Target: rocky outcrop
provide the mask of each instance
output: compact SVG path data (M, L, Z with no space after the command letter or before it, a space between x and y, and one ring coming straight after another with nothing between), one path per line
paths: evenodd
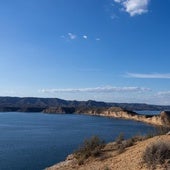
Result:
M139 121L147 123L154 125L163 126L170 126L170 112L164 111L163 113L162 111L160 115L143 115L135 113L136 112L126 110L119 107L114 107L104 108L106 107L101 108L95 107L91 108L79 107L54 107L43 110L46 113L70 113L81 114L85 114L95 116L100 116L116 118L127 119L132 120Z
M103 153L99 158L89 158L84 164L80 165L78 163L74 157L73 155L68 156L66 160L62 162L47 168L44 170L102 170L106 169L113 170L146 170L151 169L147 167L147 166L142 160L143 154L147 147L154 143L163 141L169 143L170 139L170 136L166 135L162 135L164 136L155 136L155 137L140 141L136 143L132 146L126 149L123 153L119 154L117 154L114 150L112 146L114 145L113 143L107 144ZM156 168L155 166L155 170L165 170L165 169L169 170L170 167L167 163L166 166L161 165Z
M170 111L164 111L160 113L160 117L162 122L162 124L164 124L168 126L170 126Z
M169 119L163 120L165 121L161 120L164 119L159 115L141 115L136 113L132 111L130 111L117 107L112 107L110 108L92 109L85 110L85 109L80 111L80 110L76 113L85 113L91 115L95 115L108 117L119 118L132 120L139 121L155 125L159 125L168 126L170 121Z

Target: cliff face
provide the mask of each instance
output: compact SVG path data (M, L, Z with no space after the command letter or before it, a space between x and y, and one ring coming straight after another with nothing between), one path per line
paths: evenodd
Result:
M164 124L168 126L170 126L170 111L164 111L160 113L160 117L162 124Z
M91 115L96 115L109 117L118 118L127 119L132 120L139 121L155 125L161 125L165 126L169 125L170 120L165 118L165 116L164 115L164 119L166 119L166 121L163 121L162 117L159 115L150 115L152 116L145 115L141 115L134 112L119 108L115 107L110 107L112 108L104 109L94 109L90 110L90 109L83 113L85 113Z
M119 107L101 108L83 108L77 107L79 108L71 107L52 107L54 108L49 108L44 110L45 113L70 113L83 114L100 116L118 118L127 119L132 120L139 121L155 125L166 126L170 126L170 112L166 111L160 113L160 115L141 115L134 112L123 109Z

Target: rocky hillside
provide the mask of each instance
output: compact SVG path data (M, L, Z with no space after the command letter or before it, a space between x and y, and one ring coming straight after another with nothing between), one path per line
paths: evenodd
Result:
M48 113L56 113L54 114L62 113L66 114L68 113L85 114L95 116L102 116L106 117L119 118L132 120L139 121L151 124L156 125L170 126L170 112L168 111L164 111L162 112L158 115L142 115L135 113L136 112L126 110L119 107L100 108L92 107L93 108L86 107L88 108L76 107L54 107L43 110L43 112Z
M170 107L170 106L158 106L142 104L125 104L111 103L107 103L94 101L88 100L90 101L71 101L63 100L55 98L29 98L9 97L0 97L0 112L8 112L12 111L25 112L34 112L55 113L69 113L69 114L73 113L82 114L95 115L111 117L118 118L129 119L159 125L169 125L169 112L162 113L161 115L141 115L131 111L129 111L125 108L131 108L131 110L135 110L137 106L139 110L140 110L142 106L149 107L156 110L161 109L165 110L165 109ZM117 107L120 105L122 107Z
M170 135L165 135L161 136L157 136L143 141L136 142L133 146L126 148L124 152L120 153L115 152L113 148L114 144L115 143L110 143L106 145L101 156L97 158L89 158L84 164L80 165L77 162L73 155L68 156L68 157L65 161L48 168L45 170L94 170L92 169L99 170L149 170L149 169L142 159L143 154L146 148L147 147L156 142L162 142L162 141L170 143ZM155 170L164 170L166 169L162 165L155 167ZM166 170L170 170L170 164L167 162Z

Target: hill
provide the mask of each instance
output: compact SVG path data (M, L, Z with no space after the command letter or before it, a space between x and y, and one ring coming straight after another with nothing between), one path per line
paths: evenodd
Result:
M37 112L41 112L45 109L49 108L50 107L77 107L81 108L96 107L120 107L124 109L131 110L156 110L160 111L165 110L170 110L170 106L152 105L148 104L132 103L109 103L97 101L90 100L86 101L80 101L72 100L74 101L68 100L64 100L56 98L44 98L26 97L22 97L24 98L18 97L0 97L0 111L14 111Z
M139 141L134 145L130 147L126 148L124 152L117 154L112 147L114 146L114 142L112 143L107 144L104 149L104 155L98 158L94 158L90 157L84 164L80 165L78 165L78 164L74 158L73 155L68 156L67 160L46 169L47 170L93 170L91 169L100 170L148 170L151 168L148 168L146 164L142 161L142 156L146 148L157 142L161 142L163 141L169 143L170 141L170 135L163 135L161 136L157 136L143 141ZM157 170L164 170L163 165L159 165L154 169ZM168 162L167 167L168 170L170 168L170 164Z

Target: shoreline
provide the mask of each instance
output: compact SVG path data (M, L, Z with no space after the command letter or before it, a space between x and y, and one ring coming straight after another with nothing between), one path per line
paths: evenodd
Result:
M118 108L113 107L103 110L95 110L97 109L85 111L83 115L98 116L113 118L123 119L128 120L132 120L149 124L156 126L170 127L170 112L164 111L163 111L158 115L144 115L138 114L134 112L125 110L120 108ZM68 155L65 161L60 162L56 164L46 168L45 170L55 170L59 169L64 170L63 167L65 168L65 167L74 165L76 161L75 160L72 155ZM80 110L75 113L76 114L81 114L82 110ZM76 167L81 169L80 167ZM92 163L93 165L93 160ZM86 169L85 167L84 169Z
M119 153L115 152L113 148L114 146L114 142L107 143L104 149L103 156L104 157L94 158L91 157L85 161L84 164L79 165L73 154L68 155L65 161L60 162L49 167L46 167L45 170L76 170L74 169L81 170L92 170L90 169L103 170L105 169L110 170L128 170L126 169L135 170L148 170L148 169L147 165L143 162L142 161L142 156L145 150L149 145L159 141L159 142L164 141L169 142L170 140L170 135L158 135L160 136L155 136L150 138L135 142L132 146L127 147L124 151L125 152ZM163 170L163 169L160 164L156 170Z
M52 107L54 108L49 108L44 110L43 112L45 113L52 114L59 114L57 113L64 114L70 114L68 113L74 114L78 114L94 116L99 116L113 118L117 118L121 119L132 120L142 122L153 125L158 126L170 126L170 111L163 111L159 113L161 114L155 115L148 115L144 114L144 115L131 111L123 109L119 107L101 108L80 108L56 107L57 108Z
M54 114L77 114L94 116L98 116L111 118L115 118L129 120L133 120L139 122L141 122L156 126L166 126L170 127L170 111L159 111L161 112L157 115L139 114L133 111L128 110L120 108L121 107L99 107L101 108L95 107L90 107L92 108L86 107L48 107L50 108L45 108L40 110L35 108L15 110L11 111L11 110L0 111L5 113L10 112L15 112L34 113Z

